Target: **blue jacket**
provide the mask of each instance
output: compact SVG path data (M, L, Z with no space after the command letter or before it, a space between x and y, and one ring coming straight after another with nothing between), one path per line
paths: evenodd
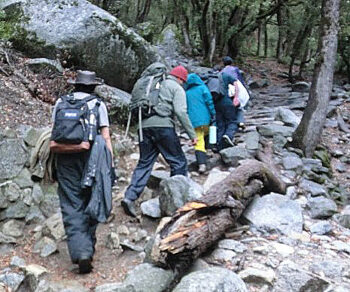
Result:
M213 102L212 97L207 87L197 74L193 73L188 75L187 84L186 83L187 88L186 92L188 113L193 127L196 128L202 126L206 126L210 124L211 117L215 117L215 110Z

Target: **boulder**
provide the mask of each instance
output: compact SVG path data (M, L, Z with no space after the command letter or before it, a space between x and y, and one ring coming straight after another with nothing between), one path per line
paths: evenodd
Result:
M300 269L300 266L290 261L283 261L277 270L277 279L273 287L272 292L300 291L325 291L329 284L328 282L321 278L316 275L311 274L304 270Z
M310 88L311 87L309 83L301 81L302 82L297 82L293 84L292 85L292 91L297 92L309 92Z
M337 207L336 203L332 200L324 197L316 197L314 198L309 198L308 202L308 206L310 210L311 214L311 218L317 219L321 219L328 218L337 213Z
M6 219L18 219L25 218L29 210L29 208L24 202L19 200L19 201L16 202L8 206L8 208L1 212L0 213L0 221Z
M220 153L225 164L231 165L231 166L235 167L239 165L239 161L242 160L251 158L251 156L247 149L243 148L244 147L234 146L236 147L231 147L221 150Z
M213 267L202 270L194 272L182 278L180 282L173 291L174 292L202 291L211 292L219 292L223 291L238 292L246 292L248 291L245 284L238 275L228 269L216 267Z
M164 215L171 216L177 209L181 207L187 202L198 199L202 196L203 192L202 187L195 182L189 178L181 175L177 175L164 180L160 183L160 197L159 197L161 212Z
M142 203L141 203L140 207L143 214L153 218L160 218L161 216L160 205L159 201L159 197L158 197L151 199Z
M271 232L280 232L283 234L291 234L292 232L301 233L303 224L302 209L298 203L289 199L282 195L273 193L260 197L256 197L243 214L243 217L260 230Z
M0 142L0 155L1 159L0 168L0 181L13 178L17 176L25 165L28 156L21 139L8 139Z
M169 270L165 270L147 263L136 266L133 270L131 270L128 274L126 278L123 283L126 286L131 286L134 288L133 292L146 292L144 291L153 292L161 292L167 289L174 278L173 272Z
M18 29L14 30L12 37L13 43L16 48L26 52L29 57L44 57L52 59L56 58L57 53L63 56L69 55L71 61L80 67L96 71L98 76L104 79L107 83L125 90L130 90L142 71L150 64L159 59L159 55L153 47L133 30L127 27L116 18L104 10L92 4L86 0L38 0L34 1L1 1L0 9L4 9L8 21L17 25Z
M127 120L129 111L128 106L130 102L131 96L130 94L124 91L114 87L109 86L104 84L96 87L94 92L99 95L103 100L110 104L109 115L119 123L121 123Z
M292 127L284 126L276 124L267 124L269 125L264 125L258 126L258 131L262 136L271 137L272 137L278 134L283 136L286 137L291 137L294 131L294 128Z
M299 124L301 119L297 116L294 112L287 108L279 107L277 110L275 117L275 120L277 120L281 121L287 126L297 127Z

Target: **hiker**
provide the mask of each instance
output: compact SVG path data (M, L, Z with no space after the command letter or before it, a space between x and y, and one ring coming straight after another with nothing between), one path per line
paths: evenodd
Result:
M194 73L190 73L188 77L186 85L187 85L186 93L188 112L192 125L195 129L196 134L198 141L194 147L198 168L199 173L204 173L206 170L206 160L205 137L208 133L208 129L209 125L215 123L216 118L216 114L211 94L207 87L198 75Z
M222 60L224 67L221 72L225 73L232 76L233 77L237 80L238 80L242 83L244 87L247 87L245 83L244 79L238 67L234 66L233 65L233 59L228 56L224 56ZM239 127L244 128L245 124L244 113L244 109L238 106L237 107L235 111L235 123L237 123Z
M171 70L168 76L161 83L158 97L162 106L170 111L170 115L162 116L156 113L153 114L149 117L142 120L142 128L139 130L139 146L140 158L132 176L131 182L126 191L124 198L121 203L124 210L130 216L136 217L135 201L140 196L146 185L151 173L154 164L160 152L171 168L170 176L179 175L187 176L187 162L181 147L179 138L175 131L175 127L174 115L177 117L192 141L193 146L197 143L196 134L192 126L187 113L186 95L183 86L187 79L188 71L182 66L177 66ZM142 132L142 140L140 137Z
M215 104L216 115L217 131L217 146L219 150L234 146L233 140L234 136L238 129L238 125L236 122L236 115L238 107L234 106L234 102L237 102L238 96L238 90L235 91L235 95L232 101L229 95L229 83L237 88L236 79L231 75L225 73L221 73L223 82L223 95Z
M92 269L92 262L95 249L96 237L95 233L101 214L91 215L91 210L86 210L90 207L96 210L96 205L91 206L91 203L95 204L100 199L96 195L100 196L107 195L110 201L106 202L108 209L105 218L111 210L111 188L113 172L113 163L112 148L109 130L109 123L107 110L105 104L94 94L94 90L97 85L103 84L103 80L96 77L95 72L78 70L76 79L69 79L68 83L74 85L75 89L73 93L60 97L55 104L52 117L54 124L51 139L51 151L57 152L56 157L56 168L58 184L58 192L65 231L67 238L68 248L72 262L79 265L79 273L89 273ZM85 109L89 113L88 117L75 118ZM69 129L74 122L78 123L73 128ZM82 139L72 138L73 136L82 137ZM106 194L100 194L102 189ZM82 130L77 126L83 125Z

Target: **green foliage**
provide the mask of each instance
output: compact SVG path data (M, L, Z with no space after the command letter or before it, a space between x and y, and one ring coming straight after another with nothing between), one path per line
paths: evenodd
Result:
M15 22L10 20L6 15L6 13L2 10L0 10L0 39L4 40L8 40L11 38L15 31Z

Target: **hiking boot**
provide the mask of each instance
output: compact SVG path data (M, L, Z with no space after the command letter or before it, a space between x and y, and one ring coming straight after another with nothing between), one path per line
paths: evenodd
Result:
M93 266L91 264L91 259L89 258L85 258L87 259L81 259L78 261L79 269L79 273L82 274L86 274L91 272L93 268Z
M135 205L134 201L130 201L132 200L125 198L121 201L121 205L123 208L125 213L130 216L135 217L137 216L136 211Z
M224 141L228 146L229 147L233 147L234 145L233 141L230 139L228 135L223 135L222 138Z
M198 170L200 174L202 174L206 172L206 165L204 164L199 164L199 166Z

